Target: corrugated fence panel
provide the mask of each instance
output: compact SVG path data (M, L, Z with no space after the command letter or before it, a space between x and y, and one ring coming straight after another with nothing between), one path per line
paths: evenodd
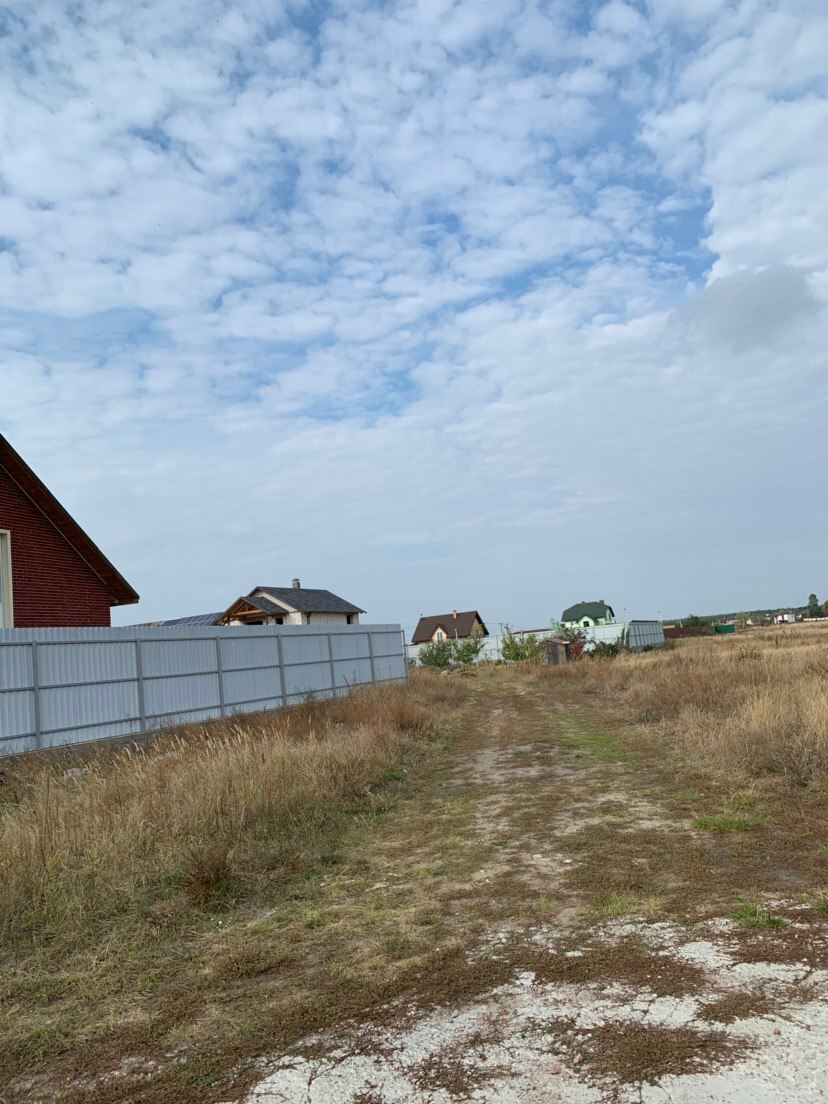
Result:
M369 633L363 631L352 634L331 634L331 640L334 660L360 659L370 657ZM399 640L397 643L399 651Z
M403 648L401 636L399 632L387 631L389 632L378 632L372 633L372 638L375 656L402 656Z
M0 695L0 754L12 754L6 742L16 737L33 736L35 728L34 705L35 696L33 690L5 692Z
M389 655L376 657L374 662L375 668L375 675L376 681L391 681L402 680L406 679L405 660L401 654L396 656Z
M30 688L33 684L32 647L28 645L4 648L0 654L0 691Z
M307 626L224 628L190 625L157 630L143 626L120 628L0 630L0 755L139 734L164 725L257 711L348 692L349 688L374 681L405 680L406 672L400 628L392 625L362 626L314 624Z
M32 739L28 750L43 750L68 746L93 743L100 740L129 738L140 734L144 729L136 717L132 720L120 720L49 732L43 732L39 749L34 739Z
M215 672L217 668L217 659L215 643L211 640L158 640L144 638L141 644L143 677L205 674Z
M304 633L300 635L282 636L282 643L283 661L286 666L299 663L306 664L316 662L329 661L328 634L326 633L308 636Z
M279 666L279 656L277 640L273 636L257 639L246 635L238 639L220 638L222 666L225 671L244 670L270 666Z
M634 650L663 647L665 641L662 621L652 620L654 621L633 621L629 622L630 632L629 641L630 647Z
M217 672L185 675L180 676L147 678L144 683L146 716L156 719L207 710L218 709L220 702L219 682Z
M82 683L97 683L137 678L135 643L114 641L108 644L99 642L73 644L38 644L38 666L40 686L70 686Z
M313 695L320 698L330 696L332 688L330 662L328 658L323 661L285 666L285 692L289 703L294 703L301 700L308 695Z
M111 683L94 683L41 689L40 694L40 717L42 732L47 733L56 732L124 721L135 722L139 717L137 681ZM75 738L70 736L71 742L75 742Z
M273 705L280 705L281 693L279 667L262 667L253 669L234 671L226 671L224 677L224 688L225 702L229 707L246 703L258 703L258 707L262 709L268 708L268 701Z
M372 682L372 669L370 659L334 660L334 669L337 688L345 688Z
M12 756L25 754L33 749L32 737L26 737L18 739L0 740L0 756Z

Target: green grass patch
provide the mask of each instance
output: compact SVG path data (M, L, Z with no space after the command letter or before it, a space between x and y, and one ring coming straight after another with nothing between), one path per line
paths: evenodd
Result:
M784 923L784 919L771 913L768 909L751 902L743 902L732 912L732 918L738 921L743 927L752 928L762 927L769 928L780 928Z
M717 815L704 815L695 817L692 822L694 828L713 831L720 834L749 831L759 826L761 822L758 818L749 816L735 816L723 814Z
M593 903L593 909L597 914L609 918L616 918L636 914L639 910L640 903L638 898L622 894L607 894L596 899Z
M814 911L823 916L828 916L828 892L823 891L813 894L806 894L800 899L805 903L815 910Z
M570 715L563 718L563 730L558 739L563 746L582 753L602 762L617 762L625 758L625 753L616 736L606 732L589 727L578 717Z
M640 897L622 893L611 893L597 897L593 900L592 909L597 914L611 919L632 916L642 917L652 921L663 915L664 907L664 899L655 893Z

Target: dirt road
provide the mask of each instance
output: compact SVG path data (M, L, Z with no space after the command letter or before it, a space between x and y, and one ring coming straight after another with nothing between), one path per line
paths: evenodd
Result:
M240 839L216 895L194 902L175 877L139 894L121 921L57 952L49 943L12 955L0 984L0 1100L11 1104L190 1104L442 1104L470 1100L505 1104L694 1101L771 1104L828 1099L828 831L825 793L817 787L756 775L752 783L722 776L684 757L666 725L656 732L622 721L623 705L599 670L591 664L576 669L492 668L444 677L415 675L407 687L389 687L340 716L314 704L297 712L298 740L354 741L354 728L372 721L373 740L406 727L407 741L385 776L361 781L341 806L314 814L307 837ZM670 671L669 656L641 658L641 679L649 663ZM743 675L753 661L734 659Z
M516 1104L544 1101L777 1102L828 1100L828 913L821 889L828 873L818 799L793 802L772 787L746 787L693 770L660 741L602 715L595 703L567 697L552 679L502 672L470 676L456 735L423 779L413 784L370 843L360 841L372 884L358 887L373 913L391 923L410 969L398 999L386 999L361 1016L264 1058L248 1104L441 1104L468 1099ZM327 884L321 908L334 917L354 891L348 865ZM430 930L436 959L418 954ZM354 944L350 969L363 952Z

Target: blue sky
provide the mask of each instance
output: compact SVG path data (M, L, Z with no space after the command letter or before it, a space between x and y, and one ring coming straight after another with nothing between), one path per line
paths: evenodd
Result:
M260 582L329 587L368 609L370 618L413 624L421 613L476 607L492 624L541 625L576 599L603 598L637 616L803 602L812 589L828 598L824 497L828 264L827 17L819 0L672 0L570 4L535 0L368 2L11 2L0 36L0 427L142 593L142 606L115 614L121 622L217 609Z

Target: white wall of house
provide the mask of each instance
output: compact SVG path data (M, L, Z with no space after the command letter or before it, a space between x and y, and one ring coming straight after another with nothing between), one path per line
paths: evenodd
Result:
M310 624L347 624L349 615L341 613L311 613L310 618ZM350 615L352 619L350 624L359 624L359 614Z
M317 613L305 614L298 611L285 611L281 623L285 625L299 625L350 624L354 625L359 624L359 614L352 614L350 622L347 614L337 613ZM266 625L277 625L277 616L262 614L262 623ZM233 620L231 624L236 625L249 624L249 621Z

